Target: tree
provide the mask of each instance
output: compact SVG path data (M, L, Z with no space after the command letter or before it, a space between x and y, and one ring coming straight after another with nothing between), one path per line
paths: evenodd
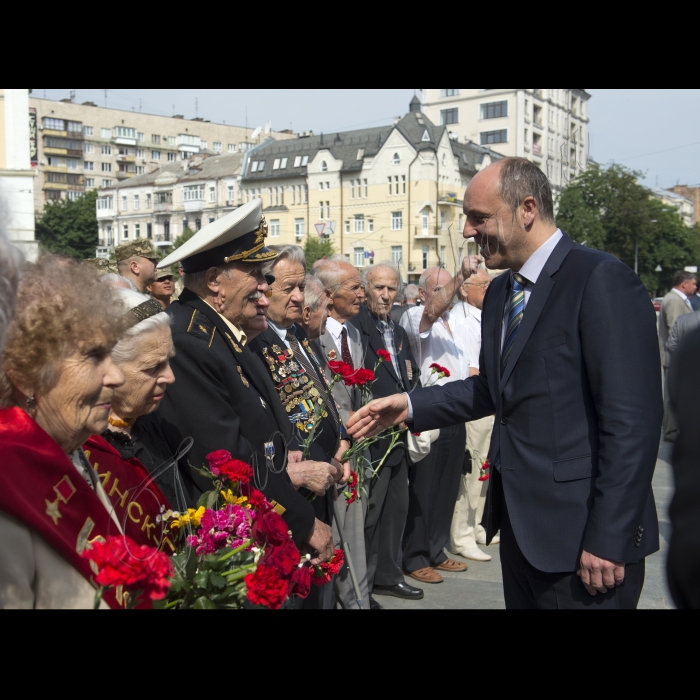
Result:
M93 190L73 200L63 199L47 202L41 215L36 222L36 237L48 251L59 253L79 260L95 257L98 240L98 224L96 214L97 191Z
M557 224L576 242L610 253L634 269L636 246L639 276L649 292L654 293L670 288L671 279L675 271L690 265L697 265L700 258L700 230L685 225L676 210L656 199L648 189L639 184L640 173L619 165L603 168L594 162L562 191L559 197ZM655 271L660 264L662 272Z
M333 256L335 251L332 241L327 238L318 238L309 236L304 247L304 251L306 259L307 267L310 271L312 265L318 260L322 258L329 258Z

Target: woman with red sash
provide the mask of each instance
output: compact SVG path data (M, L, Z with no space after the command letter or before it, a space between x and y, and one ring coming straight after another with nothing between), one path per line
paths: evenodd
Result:
M0 375L0 608L92 608L95 594L94 574L82 553L94 541L125 533L138 544L153 545L161 525L143 529L143 516L149 515L151 524L167 502L144 468L124 461L101 437L92 442L91 463L80 445L106 429L115 390L124 384L124 376L109 354L125 328L123 311L114 301L112 289L100 283L92 270L66 260L47 256L24 271L19 284L16 315L8 330ZM114 497L119 493L128 517L119 518L103 485L105 469L109 471ZM103 597L102 606L117 608L124 606L113 590ZM99 454L99 469L93 468Z

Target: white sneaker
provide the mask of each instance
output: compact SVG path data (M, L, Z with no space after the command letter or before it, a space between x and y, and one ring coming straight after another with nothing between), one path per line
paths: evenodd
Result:
M485 562L489 561L493 558L491 556L483 552L475 547L468 550L461 550L455 553L464 558L469 560Z

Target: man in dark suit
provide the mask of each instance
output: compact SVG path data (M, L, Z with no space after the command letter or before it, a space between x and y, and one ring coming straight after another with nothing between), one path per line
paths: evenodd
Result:
M415 600L423 598L423 590L406 583L401 568L401 544L409 506L408 475L408 457L405 435L388 456L376 477L369 482L368 509L365 524L365 539L368 588L371 593ZM397 391L411 391L419 382L419 367L413 357L405 330L389 316L393 300L399 291L400 279L396 269L388 265L377 265L367 269L363 275L366 304L350 322L360 330L365 368L376 369L372 392L374 398L392 395ZM390 445L389 438L373 443L369 449L371 462L376 465L384 456ZM392 360L379 362L379 351L389 352Z
M296 489L304 486L323 494L335 483L336 469L330 463L294 461L288 449L291 439L291 426L270 378L258 359L246 346L247 338L241 327L246 320L255 317L267 301L268 284L262 272L262 264L278 255L265 247L266 225L258 199L204 228L160 264L164 267L181 260L185 273L185 287L179 299L168 308L176 353L171 363L176 380L172 391L163 399L159 413L164 433L173 451L186 436L194 439L193 449L181 460L179 467L188 507L195 505L202 493L211 489L211 482L196 472L196 468L206 464L206 455L218 449L227 450L236 458L250 463L255 473L255 482L287 522L297 545L321 561L332 556L332 532L328 526L314 517L313 507Z
M521 158L507 158L481 171L471 182L464 197L465 237L474 237L489 268L512 270L492 281L484 300L480 373L466 380L381 399L360 410L348 423L349 434L357 437L407 419L419 431L496 414L489 454L492 484L486 499L487 542L501 528L501 559L506 606L510 608L635 608L643 587L645 557L658 550L658 524L651 484L658 447L662 415L661 374L654 313L642 283L629 267L613 257L575 244L555 226L550 183L535 165ZM449 295L477 268L480 257L464 259L462 270L444 290Z

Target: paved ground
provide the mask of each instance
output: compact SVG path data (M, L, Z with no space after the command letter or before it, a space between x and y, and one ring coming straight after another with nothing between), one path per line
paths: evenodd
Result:
M504 609L504 604L502 592L500 562L498 544L484 549L494 558L486 563L468 561L468 571L460 574L442 573L445 582L435 585L422 585L426 595L422 601L410 602L386 596L376 598L386 609ZM653 487L660 521L661 550L647 559L646 580L639 607L647 609L674 608L666 583L665 564L671 528L667 511L673 491L673 478L670 464L671 444L661 442L653 483Z

